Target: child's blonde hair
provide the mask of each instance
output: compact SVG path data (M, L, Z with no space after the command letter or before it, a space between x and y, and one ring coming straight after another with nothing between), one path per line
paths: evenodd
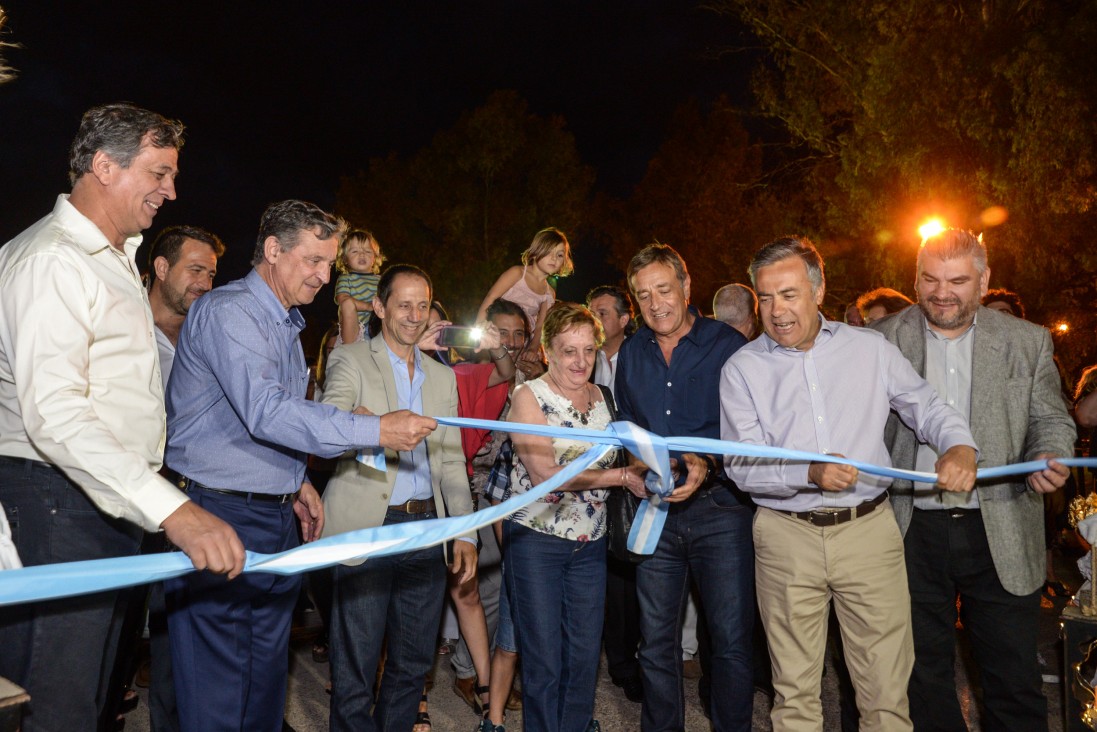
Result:
M557 275L563 277L572 274L575 269L571 258L569 242L563 232L554 227L549 227L537 232L528 248L523 253L521 259L524 266L528 266L549 255L556 246L564 244L565 260L563 265Z
M339 246L337 256L336 267L339 272L345 274L351 272L346 262L346 252L351 242L356 241L364 242L374 247L375 255L372 273L378 274L385 259L381 251L379 243L372 233L366 230L357 228L348 231Z

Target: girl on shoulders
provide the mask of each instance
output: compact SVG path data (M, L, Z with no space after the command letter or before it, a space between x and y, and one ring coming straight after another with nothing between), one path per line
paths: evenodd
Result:
M372 301L377 292L380 268L384 260L377 240L370 232L360 229L353 229L347 233L339 248L336 265L340 273L336 283L335 300L339 310L339 334L335 345L363 340L373 311Z
M485 320L488 306L500 297L518 304L526 314L529 322L533 327L531 333L540 334L546 313L555 301L555 293L548 281L549 276L569 276L574 270L568 241L564 233L552 226L537 232L530 245L521 257L523 265L510 267L500 276L487 294L480 307L476 318L477 322Z

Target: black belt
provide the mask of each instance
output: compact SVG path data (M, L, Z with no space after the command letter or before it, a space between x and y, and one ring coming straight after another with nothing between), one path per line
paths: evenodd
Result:
M823 527L836 526L866 515L870 513L888 497L888 492L884 491L877 496L856 506L834 510L818 510L803 512L795 512L778 509L772 509L782 513L807 522L814 526Z
M971 516L979 513L981 509L975 508L949 507L951 508L933 509L914 508L921 514L927 515L935 515L938 517L946 517L956 519Z
M434 497L422 500L412 499L401 504L389 505L388 511L397 513L413 515L418 514L432 513L436 511Z
M212 488L199 483L193 479L185 478L187 492L197 489L205 492L242 498L250 501L254 500L282 504L292 501L295 497L297 493L279 494L272 494L221 489Z

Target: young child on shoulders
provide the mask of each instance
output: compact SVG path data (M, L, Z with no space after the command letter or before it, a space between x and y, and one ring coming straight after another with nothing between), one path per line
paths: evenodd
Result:
M530 335L533 342L539 342L541 329L545 315L555 301L555 292L547 280L553 276L563 277L573 273L573 268L569 243L564 233L552 226L537 232L528 248L522 255L522 267L514 266L506 270L498 279L484 298L477 315L477 322L486 320L487 309L497 298L503 298L520 306L526 314L528 321L533 327Z
M335 301L339 310L339 333L335 345L363 340L373 311L373 300L376 294L380 277L379 272L384 259L377 241L371 233L362 229L351 229L340 244L336 265L339 273L335 290Z

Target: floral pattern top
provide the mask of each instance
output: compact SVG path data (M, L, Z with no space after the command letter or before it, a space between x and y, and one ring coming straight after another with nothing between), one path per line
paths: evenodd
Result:
M606 513L604 503L608 489L595 490L551 492L531 505L512 514L508 519L541 533L581 542L597 540L606 533ZM572 402L550 390L544 376L528 382L523 386L530 389L540 405L549 426L602 430L612 421L605 401L598 401L591 410L587 425L575 424L568 410ZM588 442L553 437L552 441L557 465L566 466L593 446ZM531 477L516 454L511 476L511 490L515 493L525 493L532 489ZM590 467L604 469L614 466L617 451L612 451Z

